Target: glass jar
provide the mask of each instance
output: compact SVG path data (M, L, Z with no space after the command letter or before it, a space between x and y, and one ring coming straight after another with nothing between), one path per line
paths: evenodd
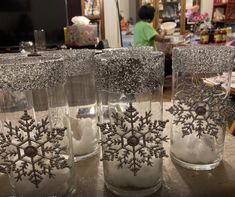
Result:
M94 63L93 59L95 54L95 50L83 49L76 50L58 50L54 51L46 52L47 54L56 55L62 55L65 60L65 68L67 77L67 81L65 86L69 108L68 115L71 127L71 132L74 155L75 162L84 159L97 155L99 151L99 147L98 143L99 139L99 134L97 126L97 103L96 88L94 74Z
M158 190L161 186L162 164L162 157L167 156L162 144L163 141L167 141L167 136L161 135L167 121L162 121L162 117L164 66L164 55L160 52L152 52L148 50L141 50L129 49L127 50L120 50L112 51L96 56L97 68L97 82L100 97L99 100L101 104L100 108L101 114L99 125L101 133L102 157L105 183L108 189L121 196L146 196Z
M214 168L219 165L222 159L226 127L226 116L227 100L230 87L231 75L232 67L234 63L234 58L235 54L233 48L221 46L186 46L173 49L173 70L174 74L173 83L173 105L168 111L173 114L173 124L171 134L171 157L174 162L186 168L197 170L209 170Z
M15 56L15 58L9 57L1 60L0 69L2 76L0 79L1 90L0 91L1 98L0 107L0 156L5 166L5 170L9 176L12 188L12 195L28 197L37 196L43 197L54 196L69 196L75 193L75 186L73 158L70 133L69 130L70 127L66 118L67 104L63 86L65 81L64 64L63 59L56 57L51 58L39 56L35 57L31 57Z
M27 54L35 52L34 51L34 45L32 41L21 41L19 44L19 49L22 54Z
M224 30L226 30L226 34L229 35L231 35L233 32L231 25L230 27L228 27Z
M221 29L221 42L226 42L227 40L227 34L226 29L222 28L224 29Z
M214 43L214 39L215 29L213 28L211 28L208 30L209 34L209 43Z
M209 42L209 35L208 30L202 30L200 34L200 43L203 44L208 44Z
M40 29L38 30L34 30L34 38L35 48L37 51L41 51L46 50L46 34L44 29Z
M95 84L97 85L99 90L97 91L98 97L97 95L98 111L98 119L101 121L99 122L103 122L102 118L103 119L107 114L107 112L108 90L107 82L102 79L101 76L98 76L98 82ZM154 48L150 46L144 46L142 47L133 47L115 48L111 48L103 49L102 51L102 55L99 56L103 58L108 57L109 57L115 54L117 54L119 55L126 52L134 51L138 51L147 53L147 51L149 52L153 52ZM109 77L107 74L106 78ZM100 86L102 87L99 87Z
M220 43L221 42L221 38L220 29L216 29L214 35L214 43Z

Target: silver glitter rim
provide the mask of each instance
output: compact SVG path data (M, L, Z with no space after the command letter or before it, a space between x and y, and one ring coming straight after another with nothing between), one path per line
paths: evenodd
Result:
M185 46L177 47L173 49L172 57L173 63L173 69L175 72L204 73L213 73L228 72L232 71L232 69L235 63L234 64L235 54L235 49L234 47L224 46L217 46L219 45L214 46L195 45L191 46Z
M80 75L85 73L89 73L93 71L95 69L92 69L94 65L94 60L95 50L87 49L70 49L66 50L61 50L47 51L42 53L42 55L58 55L63 57L64 59L65 68L65 72L67 76L68 77Z
M110 51L106 52L102 54L95 56L96 64L96 75L97 85L99 90L104 90L113 92L134 93L138 93L156 89L159 85L163 84L164 74L164 54L161 52L152 52L147 50L141 49L136 50L132 49L126 49L128 50Z
M121 48L110 48L104 49L101 51L106 52L115 52L126 51L130 50L139 51L154 51L154 48L150 46L144 46L140 47L127 47L123 48L125 47Z
M44 56L29 57L18 55L14 57L10 57L1 58L0 69L0 88L7 91L22 91L26 90L39 89L56 86L65 82L64 63L63 58L58 57L42 57Z

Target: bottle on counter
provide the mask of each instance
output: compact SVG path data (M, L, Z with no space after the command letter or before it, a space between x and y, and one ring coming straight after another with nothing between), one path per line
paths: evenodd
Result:
M201 31L200 34L200 43L203 44L208 44L209 42L209 34L207 29L205 29Z
M226 29L227 35L232 34L233 33L232 28L233 27L227 27Z
M214 36L215 30L216 29L212 28L208 30L209 36L209 43L214 43Z
M214 35L214 43L220 43L221 41L221 36L220 29L216 29Z
M226 42L227 40L227 34L226 29L221 29L221 42Z
M64 27L64 44L67 45L69 44L69 35L68 28L66 27Z

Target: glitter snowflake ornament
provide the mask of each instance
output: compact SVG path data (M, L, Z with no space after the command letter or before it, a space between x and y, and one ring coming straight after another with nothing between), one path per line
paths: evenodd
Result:
M196 45L192 46L175 47L172 52L173 81L173 106L168 110L173 116L173 123L171 131L171 145L170 149L172 162L173 161L183 167L194 170L209 170L213 169L219 165L223 158L223 150L225 139L228 110L228 98L231 78L231 74L234 63L235 51L233 47L221 46Z
M67 162L65 158L61 154L64 150L60 143L63 139L66 128L53 128L52 131L49 131L48 126L49 122L48 117L41 120L41 123L36 124L34 119L29 115L27 111L24 112L19 121L19 126L15 126L10 122L5 121L4 126L6 130L6 134L1 133L0 138L1 156L7 165L8 170L13 171L16 175L15 177L16 181L21 181L23 177L28 177L28 180L32 183L38 188L40 183L43 181L43 175L45 175L49 178L53 178L56 176L53 172L54 169L63 169L69 167Z
M111 50L95 57L96 61L96 76L99 95L100 107L100 122L99 126L102 133L101 140L103 155L103 166L105 183L108 189L121 196L135 196L137 191L142 196L147 196L157 191L161 187L162 165L162 157L167 156L162 144L168 138L162 136L162 132L165 127L167 121L151 121L152 116L151 112L154 105L154 114L158 117L162 117L162 101L164 73L164 54L161 52L156 52L151 49L142 48L138 48L119 49Z
M226 95L223 90L221 84L217 85L211 87L202 83L188 87L184 87L182 91L175 95L174 100L174 104L171 108L166 111L168 111L175 116L174 124L178 125L182 124L182 138L195 132L197 133L196 137L200 138L204 135L210 135L217 138L218 133L220 128L224 127L226 122L225 117L225 113L227 106L227 100L225 99Z
M66 79L65 67L63 58L57 54L53 54L41 53L40 56L23 56L19 54L14 56L1 58L0 69L1 74L0 79L0 94L3 99L0 102L0 165L4 171L8 173L9 180L11 186L12 196L22 196L26 197L37 196L69 196L76 191L74 177L73 154L71 144L70 128L66 114L68 110L66 96L64 86Z
M140 116L137 110L133 106L131 102L126 110L122 115L116 112L112 114L113 124L109 123L104 123L99 125L101 131L104 136L101 142L104 150L103 155L103 160L111 161L115 160L119 162L118 168L123 168L125 164L134 174L136 176L138 171L142 168L143 165L152 166L153 163L152 160L153 157L158 158L166 157L167 155L162 145L162 141L167 142L167 136L162 136L163 129L168 121L157 121L151 122L151 112L146 112L144 116Z

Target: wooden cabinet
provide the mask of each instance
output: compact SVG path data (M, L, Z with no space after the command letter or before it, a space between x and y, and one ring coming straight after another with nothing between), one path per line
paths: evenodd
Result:
M214 0L213 7L213 22L235 22L235 0Z
M104 11L103 0L81 0L81 7L82 15L87 17L88 18L93 22L96 22L98 24L99 34L102 40L103 39L105 38L105 34L104 17Z

